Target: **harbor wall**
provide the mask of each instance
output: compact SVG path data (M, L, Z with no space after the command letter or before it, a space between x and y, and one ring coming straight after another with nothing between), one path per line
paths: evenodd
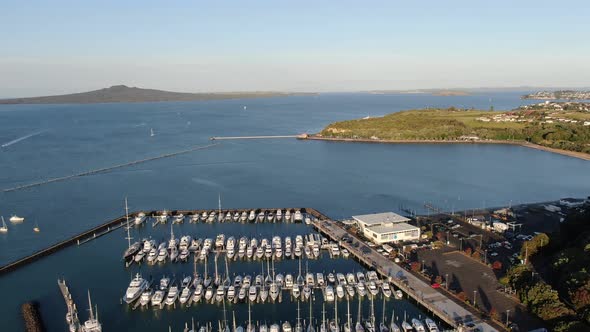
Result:
M41 316L38 309L38 303L34 302L27 302L21 305L21 311L24 322L26 332L41 332L46 331L42 321Z

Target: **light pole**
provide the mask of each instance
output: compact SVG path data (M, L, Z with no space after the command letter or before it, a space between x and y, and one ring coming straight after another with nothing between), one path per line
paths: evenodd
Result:
M506 326L510 325L509 324L509 315L510 311L508 308L506 311Z
M446 288L448 291L449 282L448 278L448 274L449 273L445 274L445 282Z
M476 296L477 292L478 291L474 290L473 305L475 308L476 306Z
M425 263L424 262L426 261L422 260L422 273L424 273L424 269Z

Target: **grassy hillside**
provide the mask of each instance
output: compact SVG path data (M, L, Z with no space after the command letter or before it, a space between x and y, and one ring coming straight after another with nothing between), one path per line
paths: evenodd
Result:
M319 135L324 137L390 140L470 140L476 137L480 140L507 140L528 141L541 145L566 150L590 153L590 126L584 126L584 121L590 121L590 112L562 112L556 115L554 110L519 110L508 112L496 112L476 110L461 110L453 108L443 109L410 110L391 114L382 117L338 122L328 125Z

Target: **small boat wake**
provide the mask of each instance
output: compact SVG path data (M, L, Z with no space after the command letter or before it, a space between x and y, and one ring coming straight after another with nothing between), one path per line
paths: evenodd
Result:
M0 147L5 148L22 141L35 136L42 134L45 130L41 131L39 131L25 136L21 137L5 143L0 146Z

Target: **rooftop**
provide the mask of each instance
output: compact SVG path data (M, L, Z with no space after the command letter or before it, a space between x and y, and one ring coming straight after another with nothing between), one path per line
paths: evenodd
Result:
M395 232L406 231L414 230L418 230L419 228L417 227L406 223L400 222L401 223L396 223L392 225L371 227L370 230L375 233L382 234Z
M368 225L377 225L390 222L393 223L400 223L409 221L410 219L392 212L386 212L382 213L379 213L362 215L352 216L352 218L358 221Z

